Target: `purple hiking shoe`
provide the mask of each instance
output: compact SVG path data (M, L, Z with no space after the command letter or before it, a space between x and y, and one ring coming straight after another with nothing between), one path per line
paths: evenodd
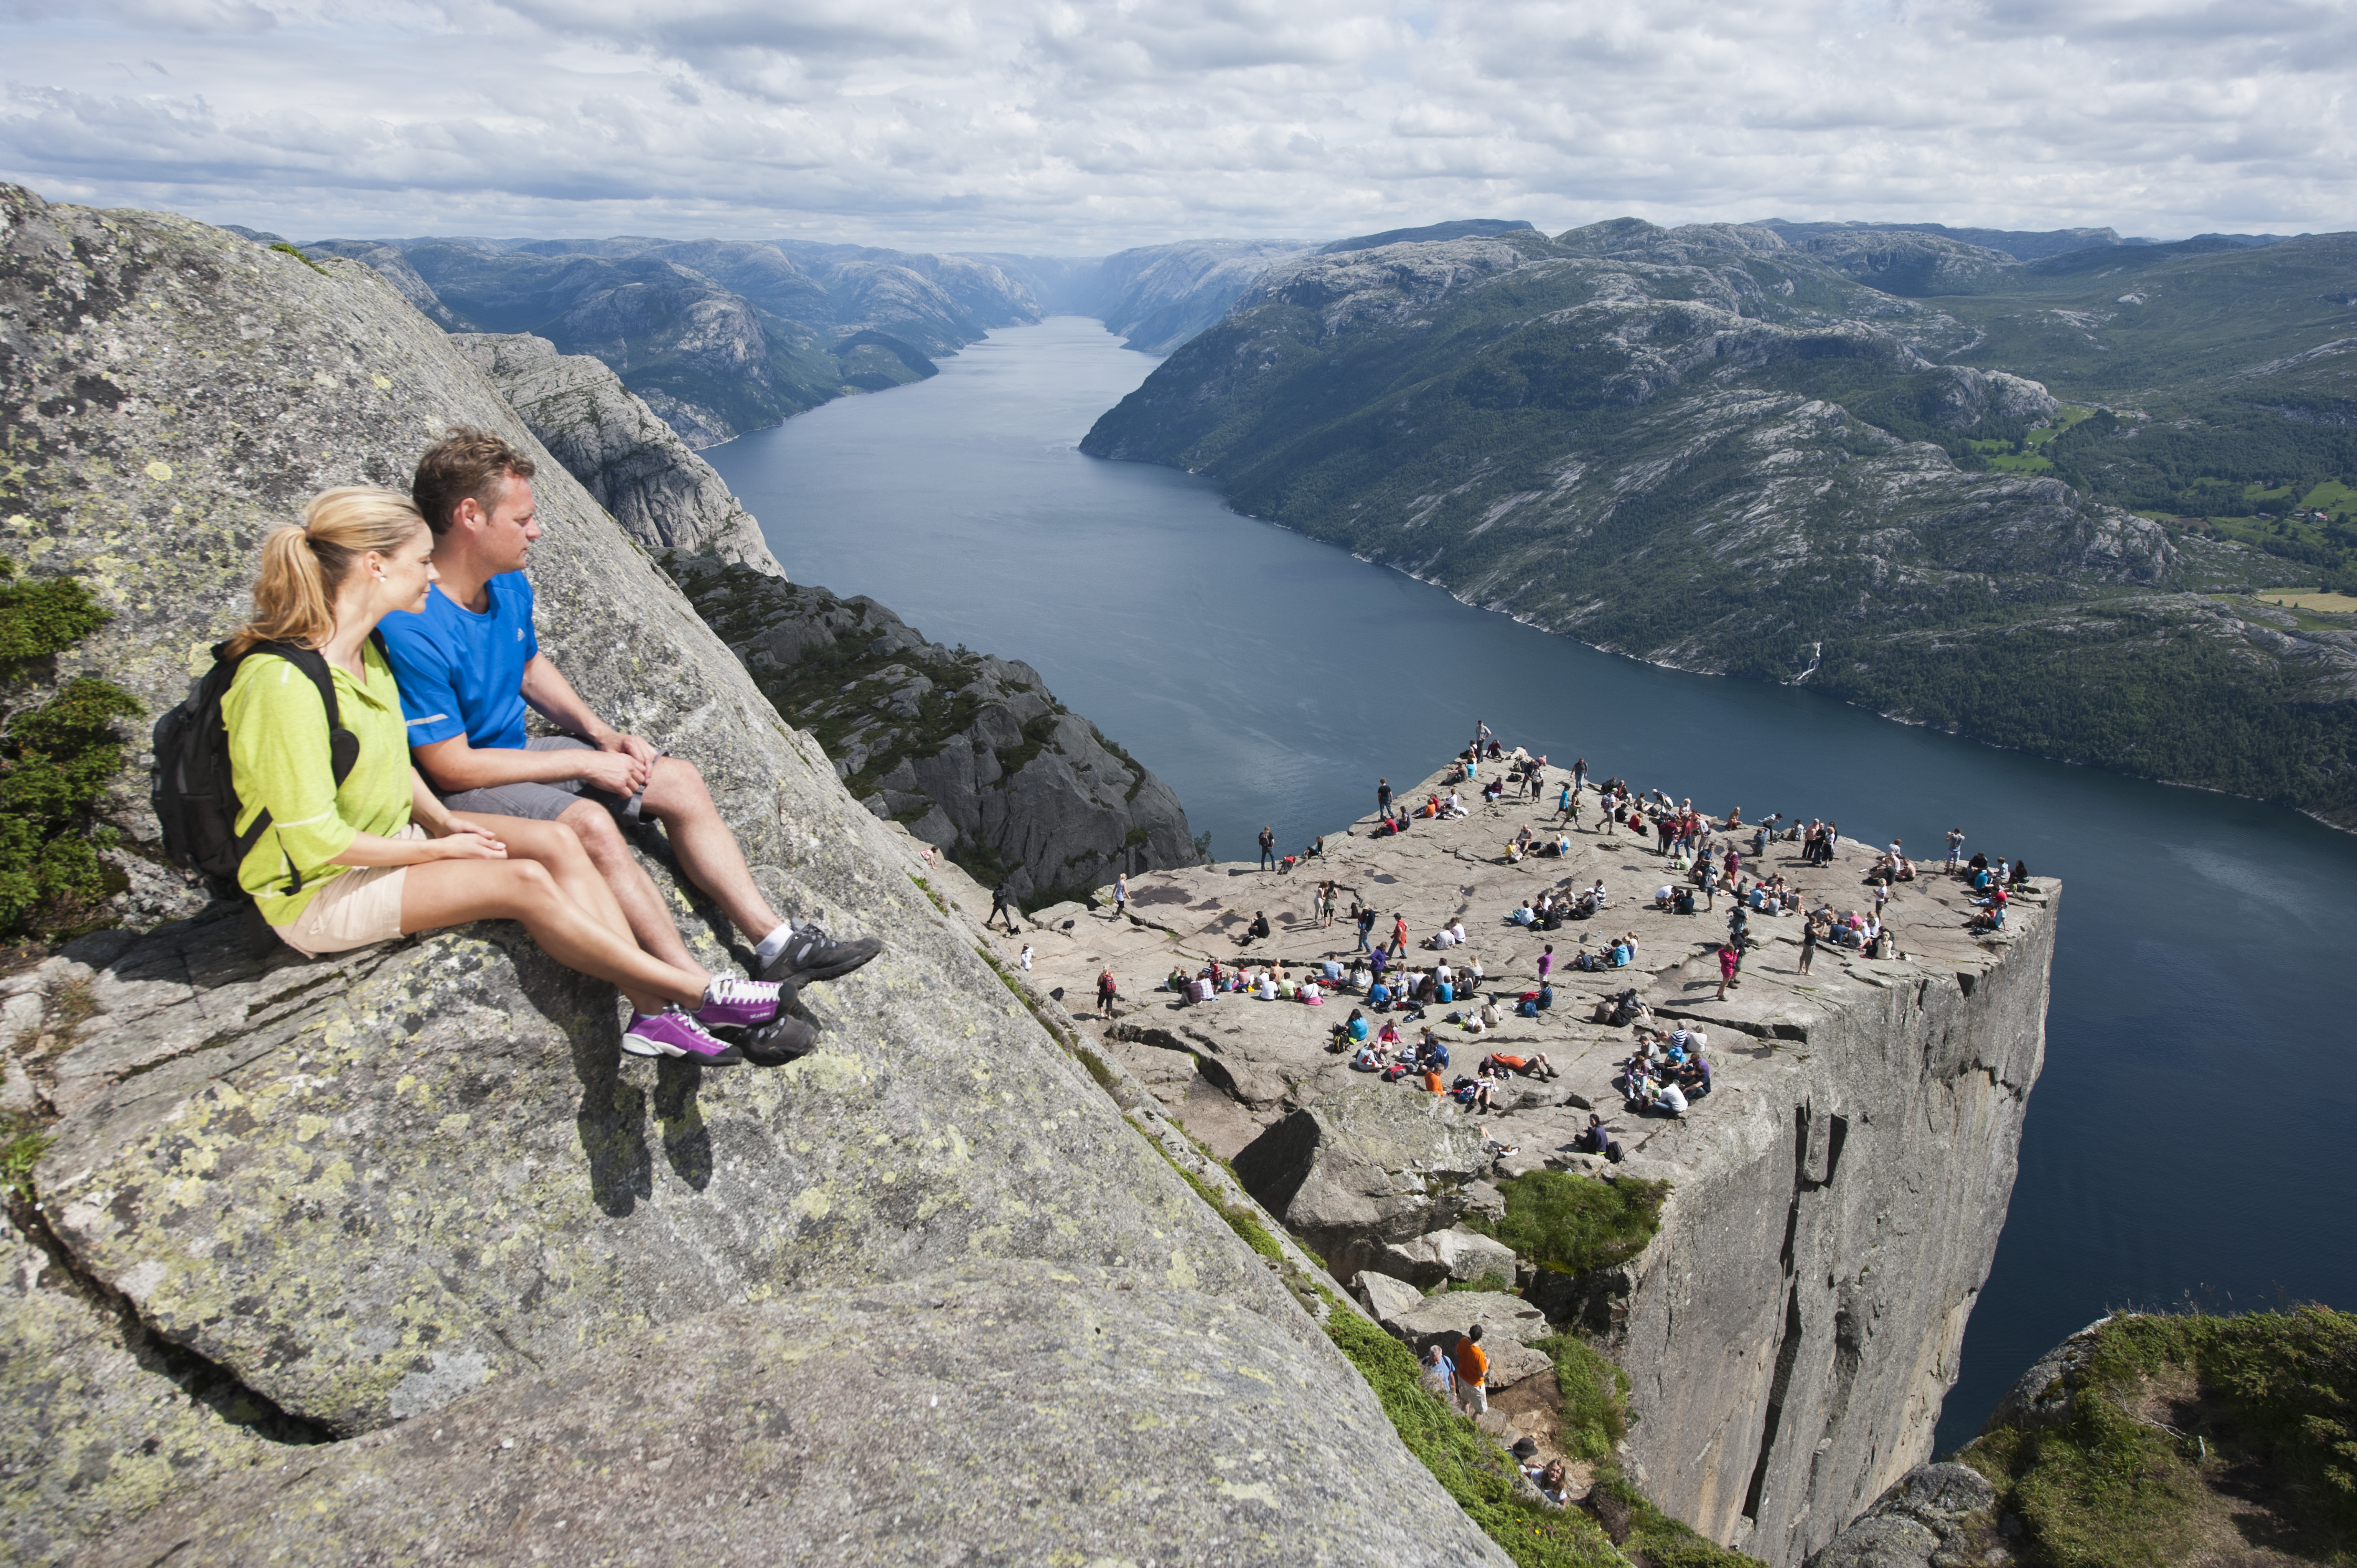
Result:
M781 985L774 982L758 982L721 976L709 981L703 1002L693 1015L698 1024L707 1028L758 1026L770 1023L778 1015L781 1003Z
M710 1035L691 1016L674 1004L655 1015L635 1015L621 1041L624 1051L639 1056L680 1058L705 1066L741 1065L745 1058L739 1050Z

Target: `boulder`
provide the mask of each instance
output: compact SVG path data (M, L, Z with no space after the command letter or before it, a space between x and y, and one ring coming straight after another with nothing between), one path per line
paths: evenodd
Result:
M2054 1347L2018 1379L1996 1404L1983 1430L1991 1431L2007 1427L2034 1428L2055 1425L2068 1420L2073 1408L2078 1377L2094 1355L2097 1332L2111 1320L2109 1314Z
M495 921L308 961L225 907L92 950L86 1019L59 1021L30 1071L59 1115L30 1186L86 1312L218 1390L231 1423L269 1443L312 1438L298 1465L238 1484L216 1505L205 1466L146 1466L146 1489L111 1510L76 1513L70 1476L48 1474L7 1528L42 1534L50 1556L184 1489L189 1560L235 1554L240 1519L274 1519L268 1550L350 1561L447 1530L451 1562L518 1556L516 1538L474 1546L533 1497L668 1559L675 1533L730 1529L751 1485L705 1485L728 1446L735 1476L793 1474L803 1503L768 1536L782 1558L938 1556L987 1532L955 1509L1007 1511L1029 1555L1091 1557L1143 1496L1162 1536L1197 1541L1236 1530L1253 1501L1353 1496L1357 1469L1379 1467L1383 1505L1332 1509L1299 1551L1332 1560L1502 1560L1371 1413L1342 1358L1271 1269L1192 1191L979 955L977 930L922 896L906 842L849 798L819 746L789 726L642 550L550 458L536 489L546 534L532 555L542 648L597 710L695 765L775 906L888 944L866 969L802 994L819 1048L782 1069L717 1069L622 1056L619 998L542 956L518 927ZM174 216L58 207L0 186L0 357L19 435L8 550L36 575L75 575L116 613L43 679L103 672L157 711L181 698L203 651L241 617L260 540L316 489L359 480L404 485L419 449L460 421L545 454L467 357L359 262L304 263ZM1304 1397L1255 1413L1221 1487L1147 1435L1061 1449L1054 1490L1026 1490L977 1424L932 1447L907 1429L927 1365L974 1382L996 1354L1051 1383L1014 1303L1064 1299L1067 1366L1101 1337L1146 1339L1176 1388L1195 1373ZM72 1370L93 1363L39 1325L59 1296L0 1294L10 1431L92 1425L118 1456L158 1385L135 1357L115 1402ZM703 961L742 964L744 939L673 875L662 832L635 841ZM468 1412L511 1396L486 1423L546 1412L545 1470L502 1492L498 1447ZM842 1511L877 1498L900 1442L931 1456L923 1496L854 1526ZM153 839L137 743L109 819L129 839ZM1042 1408L1129 1410L1086 1378L1037 1391ZM1056 1294L1127 1291L1151 1323ZM941 1307L994 1268L984 1311ZM834 1401L836 1437L819 1441L816 1399ZM1351 1430L1341 1457L1319 1445L1338 1420Z
M1457 1226L1405 1241L1385 1243L1380 1251L1381 1267L1387 1273L1410 1281L1425 1290L1448 1282L1472 1283L1493 1277L1501 1278L1511 1286L1516 1276L1517 1259L1511 1248L1489 1236Z
M1507 1561L1453 1513L1399 1507L1433 1484L1394 1440L1372 1393L1345 1366L1301 1356L1290 1337L1253 1310L1097 1268L1038 1274L1003 1267L953 1271L922 1282L817 1294L660 1325L549 1371L529 1373L394 1430L282 1462L155 1516L107 1545L111 1560L213 1564L411 1560L442 1564L526 1560L555 1566L694 1562L931 1565L945 1560L1049 1561L1068 1541L1073 1561L1446 1563Z
M1286 1116L1233 1157L1232 1165L1249 1192L1343 1275L1369 1267L1381 1269L1384 1243L1408 1240L1450 1225L1465 1210L1464 1187L1490 1167L1480 1135L1448 1097L1412 1092L1380 1084L1353 1084Z
M1420 1341L1443 1333L1461 1333L1478 1322L1483 1326L1484 1345L1525 1344L1552 1336L1555 1331L1539 1308L1516 1295L1496 1292L1457 1291L1420 1297L1388 1315L1376 1314L1383 1325L1403 1337Z
M1971 1466L1953 1462L1918 1466L1890 1487L1856 1521L1807 1560L1806 1568L2004 1568L2014 1560L1998 1530L1996 1487Z
M1388 1274L1369 1270L1359 1273L1354 1278L1353 1287L1372 1316L1380 1323L1387 1323L1395 1315L1414 1310L1424 1301L1423 1293L1412 1284Z

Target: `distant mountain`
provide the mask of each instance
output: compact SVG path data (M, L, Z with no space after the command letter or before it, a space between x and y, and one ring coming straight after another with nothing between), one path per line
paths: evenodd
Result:
M1297 257L1272 267L1217 325L1178 350L1088 435L1085 453L1175 466L1217 478L1236 506L1595 645L1678 668L1818 687L1893 715L2035 752L2293 803L2357 826L2357 628L2236 597L2264 585L2357 585L2357 234L2245 245L2107 246L2028 263L1948 234L1852 226L1697 225L1672 230L1625 219L1549 238L1528 231Z
M1772 218L1751 225L1774 231L1789 240L1836 234L1916 233L1931 235L1992 251L2026 262L2090 249L2157 246L2164 242L2144 238L2124 238L2110 227L2029 231L1973 228L1953 228L1937 223L1828 221L1798 223ZM2290 235L2212 234L2195 237L2246 249L2280 242Z
M1273 264L1305 252L1308 247L1294 241L1210 241L1133 249L1103 259L1083 311L1103 319L1108 330L1126 337L1125 346L1151 354L1167 354L1222 318L1232 305Z
M470 237L310 242L306 252L360 259L387 278L410 302L449 332L533 333L565 352L600 359L693 446L703 447L770 424L849 392L875 392L934 374L932 360L979 339L990 328L1039 319L1041 311L1027 285L987 260L861 247L619 236L602 240L500 241Z
M1334 254L1352 251L1369 250L1401 242L1415 242L1491 236L1534 230L1535 226L1525 220L1454 220L1415 228L1396 229L1333 242L1318 249L1318 254Z

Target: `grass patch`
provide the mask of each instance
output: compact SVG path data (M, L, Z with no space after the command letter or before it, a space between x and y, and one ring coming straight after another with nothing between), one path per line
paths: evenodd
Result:
M292 243L281 242L271 244L267 248L271 251L290 256L324 276L328 275L324 268L320 266Z
M1626 1398L1631 1385L1625 1373L1575 1334L1563 1333L1532 1343L1554 1362L1560 1396L1559 1439L1568 1456L1593 1463L1609 1461L1627 1432Z
M2286 1314L2123 1317L2100 1330L2088 1365L2075 1377L2069 1417L2050 1427L1991 1431L1960 1455L2000 1487L2003 1506L2023 1518L2037 1560L2058 1568L2159 1568L2194 1553L2217 1510L2212 1485L2222 1479L2238 1528L2255 1500L2275 1516L2266 1544L2291 1556L2347 1568L2357 1563L2357 1316L2308 1305Z
M1113 1090L1116 1081L1114 1074L1100 1056L1086 1047L1075 1047L1074 1054L1093 1080L1109 1092Z
M1658 1230L1660 1209L1669 1192L1668 1184L1627 1178L1607 1181L1561 1171L1539 1170L1496 1183L1504 1196L1504 1218L1493 1221L1469 1216L1463 1223L1494 1236L1535 1267L1573 1275L1617 1266L1640 1254Z
M952 912L945 898L931 886L927 879L911 875L910 880L939 911L946 916Z
M1512 1294L1514 1291L1513 1282L1502 1275L1491 1273L1473 1281L1449 1281L1430 1294L1438 1294L1468 1293L1481 1293Z
M29 1122L19 1119L0 1129L0 1191L29 1203L34 1197L31 1180L34 1167L53 1141L53 1135Z

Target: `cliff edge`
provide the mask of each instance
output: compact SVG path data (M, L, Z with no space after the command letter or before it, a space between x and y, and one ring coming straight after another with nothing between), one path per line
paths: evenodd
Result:
M1493 1279L1534 1311L1513 1338L1575 1331L1622 1369L1632 1421L1619 1464L1649 1498L1706 1537L1774 1564L1797 1564L1930 1454L1938 1414L2009 1205L2027 1100L2040 1072L2060 883L2036 878L2015 898L2003 933L1973 933L1965 885L1933 872L1899 886L1886 912L1905 954L1880 961L1826 944L1799 973L1801 919L1754 912L1739 985L1717 996L1727 908L1685 916L1655 906L1654 890L1683 880L1645 838L1601 831L1593 801L1566 856L1509 858L1506 842L1525 823L1544 824L1566 775L1551 768L1539 800L1507 800L1375 838L1371 819L1337 827L1289 875L1232 864L1134 877L1120 918L1106 897L1038 912L1034 930L991 940L1010 952L1028 944L1041 981L1086 1000L1110 968L1122 993L1116 1017L1084 1025L1242 1177L1254 1196L1364 1292L1370 1311L1420 1347L1465 1296L1414 1306L1421 1291ZM1319 918L1312 890L1330 879L1341 903L1377 910L1376 941L1405 920L1410 964L1482 965L1477 993L1501 998L1502 1022L1476 1036L1460 1022L1477 1004L1463 995L1394 1021L1408 1044L1430 1026L1453 1055L1443 1081L1471 1073L1485 1054L1548 1058L1555 1077L1505 1074L1487 1112L1353 1070L1329 1035L1364 998L1336 993L1316 1008L1232 993L1184 1007L1161 984L1173 971L1285 963L1297 977L1355 957L1351 920ZM1573 1272L1501 1245L1519 1178L1548 1171L1667 1184L1655 1217L1631 1202L1630 1255ZM1680 1117L1638 1112L1615 1084L1638 1027L1704 1029L1717 1088ZM1789 841L1755 852L1749 832L1737 834L1750 876L1781 876L1806 908L1862 909L1870 851L1845 840L1830 865L1809 865ZM1526 899L1602 884L1601 911L1542 930L1508 918ZM1614 1165L1569 1146L1593 1112L1628 1157ZM1513 1014L1550 948L1555 1004L1533 1018ZM1575 958L1627 935L1636 956L1626 967L1585 971ZM1546 1359L1491 1357L1498 1377L1543 1380ZM1458 920L1467 942L1435 951L1428 940ZM1449 787L1437 774L1399 797L1417 802ZM1614 1018L1624 992L1651 1016Z

